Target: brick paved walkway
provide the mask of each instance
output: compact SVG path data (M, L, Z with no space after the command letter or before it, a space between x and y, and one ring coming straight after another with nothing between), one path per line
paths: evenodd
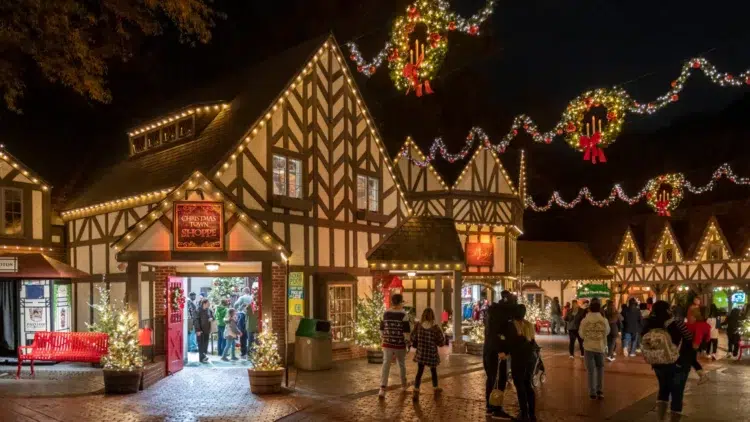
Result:
M290 383L296 390L283 394L263 397L250 394L246 370L231 368L187 368L138 394L127 396L106 396L101 393L100 372L87 367L73 372L54 370L58 365L40 370L36 380L24 379L19 381L0 376L0 421L163 421L212 421L216 420L259 421L363 421L392 420L467 421L484 420L484 374L479 357L456 354L445 360L439 369L440 383L444 390L441 394L434 394L427 374L423 381L422 396L418 404L411 403L411 395L400 393L397 366L391 372L391 389L383 401L377 399L380 365L369 365L363 360L341 362L331 372L290 372ZM652 421L656 415L652 410L655 399L656 382L650 367L639 358L619 358L615 363L606 363L604 401L592 401L587 398L586 377L582 359L569 360L565 337L540 338L548 376L547 381L537 392L539 421L598 421L603 420ZM750 403L750 363L721 361L704 366L714 370L711 382L699 386L691 378L686 396L685 412L687 421L745 421L746 408ZM511 413L517 412L515 395L512 389L506 396L506 406ZM408 381L413 382L415 364L408 362Z

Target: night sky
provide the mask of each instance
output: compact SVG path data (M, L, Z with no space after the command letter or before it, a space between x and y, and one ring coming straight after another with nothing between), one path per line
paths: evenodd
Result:
M545 130L556 122L567 103L583 90L620 84L642 103L666 91L687 58L702 54L721 69L738 74L750 66L750 33L745 29L750 5L737 1L723 8L716 2L589 0L541 0L537 1L497 1L494 16L485 25L479 38L451 33L447 60L433 86L437 94L420 99L397 92L384 70L369 79L357 78L392 155L409 134L426 150L435 136L442 136L454 152L462 147L467 130L474 125L484 127L490 136L505 134L514 115L526 112ZM409 1L300 0L272 2L216 0L216 7L228 17L218 21L211 44L194 47L179 44L174 30L139 45L129 63L111 63L109 77L114 101L106 105L83 99L64 88L42 80L33 72L28 75L22 115L0 110L0 137L8 150L48 179L59 193L67 187L77 187L110 164L127 157L127 129L170 110L165 107L180 98L192 103L190 92L243 65L253 63L313 37L332 31L340 43L356 38L367 59L387 40L392 18L402 13ZM653 175L669 170L685 172L692 179L707 181L711 171L725 160L749 172L747 138L750 132L743 127L750 107L749 88L719 88L695 74L676 104L651 117L629 116L624 134L606 150L610 163L595 166L583 162L580 154L559 140L551 145L536 145L521 135L501 159L514 172L520 147L527 151L531 192L539 203L557 188L568 198L581 186L589 184L600 197L617 181L634 191ZM533 238L569 238L569 234L540 228L589 215L592 207L582 210L536 215L526 212L527 235ZM454 8L467 17L483 5L485 0L453 0ZM436 166L452 181L464 164L439 162ZM630 211L623 204L608 211L594 210L599 217ZM746 191L726 190L747 198Z

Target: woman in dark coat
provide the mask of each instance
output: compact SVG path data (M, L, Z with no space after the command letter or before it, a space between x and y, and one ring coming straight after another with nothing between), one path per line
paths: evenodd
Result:
M523 421L536 421L535 414L535 394L532 383L533 372L535 361L534 350L536 346L534 325L525 320L526 310L525 305L517 305L513 319L508 325L502 338L502 345L500 359L506 359L510 355L511 372L518 399L520 410L520 414L517 419Z
M208 344L210 338L211 328L212 314L209 308L210 303L208 299L202 299L200 303L200 307L195 314L193 322L198 341L199 357L201 363L206 363L209 361L207 356Z

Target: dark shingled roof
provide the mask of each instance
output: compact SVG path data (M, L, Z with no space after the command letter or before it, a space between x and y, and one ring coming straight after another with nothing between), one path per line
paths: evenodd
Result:
M464 263L465 255L453 219L445 217L412 216L398 227L371 249L367 256L369 261L408 262Z
M579 280L608 279L612 278L612 273L599 263L593 255L586 244L581 242L526 241L517 241L518 256L523 259L523 278L531 280Z
M229 108L220 112L194 140L152 153L147 153L126 159L108 169L90 185L84 188L80 194L65 204L64 209L72 209L175 186L181 183L195 170L208 174L263 114L290 81L307 63L329 36L321 36L303 43L265 61L224 78L214 85L198 92L183 104L199 103L208 99L214 102L217 98L232 99Z

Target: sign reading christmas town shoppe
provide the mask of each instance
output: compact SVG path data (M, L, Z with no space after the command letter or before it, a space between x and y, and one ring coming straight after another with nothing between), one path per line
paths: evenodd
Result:
M174 202L174 250L183 251L224 251L224 210L223 203L219 202L184 201Z
M490 243L467 243L466 248L466 260L468 266L492 266L494 262L494 244Z

